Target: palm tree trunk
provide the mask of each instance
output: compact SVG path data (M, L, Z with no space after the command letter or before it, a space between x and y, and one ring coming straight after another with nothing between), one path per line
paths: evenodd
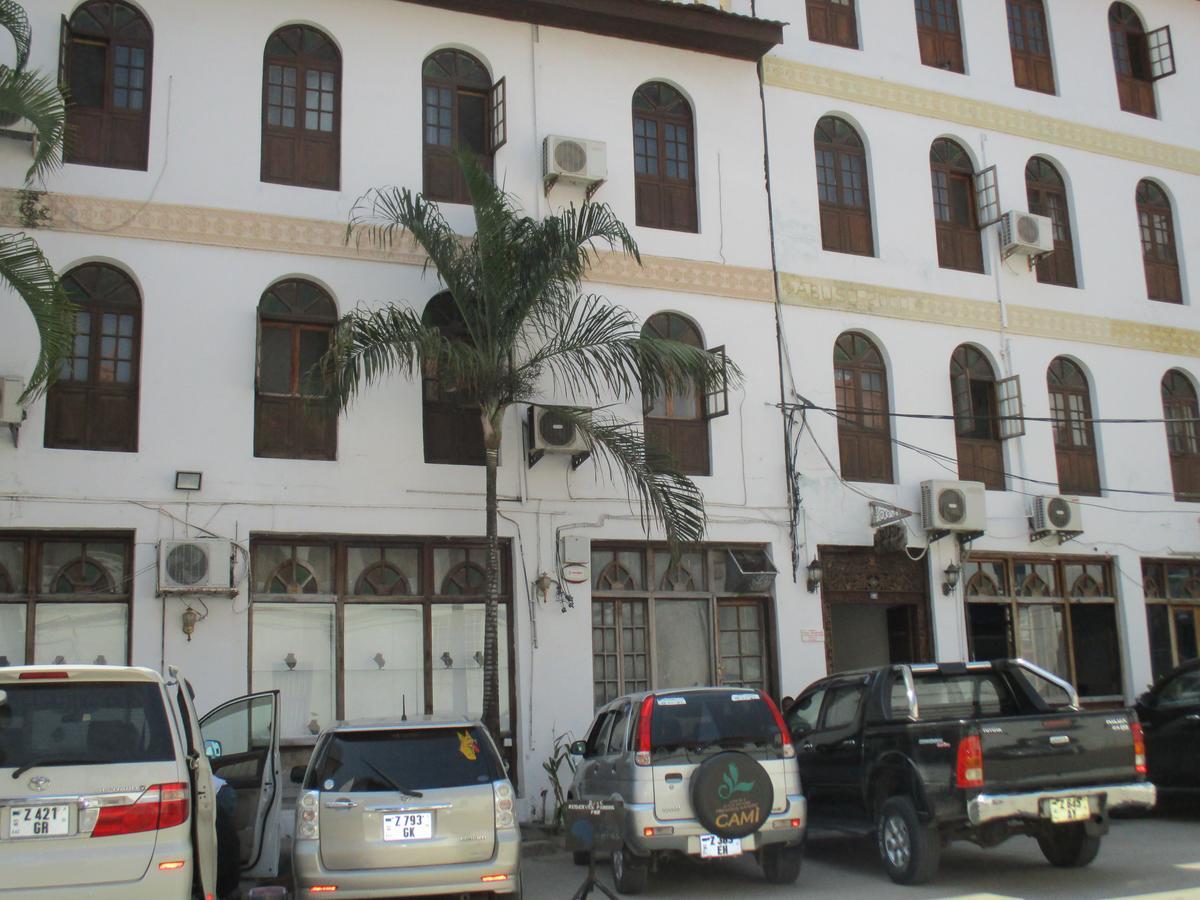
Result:
M500 588L497 476L500 436L499 429L491 427L485 415L486 493L487 582L486 591L483 677L484 681L482 721L499 747L503 746L500 731L498 670L498 603Z

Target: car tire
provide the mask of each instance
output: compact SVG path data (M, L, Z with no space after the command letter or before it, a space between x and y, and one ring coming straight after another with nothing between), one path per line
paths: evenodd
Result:
M632 895L642 894L647 884L649 871L649 860L643 857L639 857L632 853L627 846L613 851L612 858L613 878L618 893Z
M940 863L941 843L936 826L922 824L911 799L903 796L888 798L881 808L877 823L877 841L882 862L889 876L896 884L910 885L925 883L935 875Z
M590 859L590 852L577 850L572 852L573 863L577 866L588 866Z
M802 867L803 849L802 845L792 846L777 844L764 847L760 853L760 861L765 879L768 883L780 885L793 884L798 878Z
M1078 868L1086 866L1094 860L1100 848L1101 836L1088 835L1084 823L1052 826L1036 838L1044 856L1053 866L1063 868Z

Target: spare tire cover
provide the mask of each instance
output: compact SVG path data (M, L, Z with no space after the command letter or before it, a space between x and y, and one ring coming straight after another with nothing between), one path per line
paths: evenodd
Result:
M743 752L721 752L708 759L696 769L691 782L691 800L698 819L711 833L724 838L739 838L753 833L761 827L770 813L774 798L774 789L769 773L755 760Z

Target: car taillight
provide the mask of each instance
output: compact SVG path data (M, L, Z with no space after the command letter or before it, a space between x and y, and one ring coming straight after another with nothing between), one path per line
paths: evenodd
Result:
M318 807L319 803L319 791L306 791L298 798L296 813L296 839L315 840L320 838Z
M979 735L968 735L961 740L958 746L956 772L956 783L958 788L972 788L983 787L983 757L981 741Z
M497 829L515 827L513 788L507 781L494 782L495 825Z
M647 766L651 764L651 721L654 702L654 695L649 695L643 699L640 709L635 757L635 764L641 766Z
M1140 775L1147 775L1147 766L1145 744L1143 728L1140 722L1134 722L1131 726L1133 741L1135 772Z
M788 728L780 711L771 698L763 691L758 692L770 710L780 733L782 744L782 754L785 759L795 758L795 751Z
M91 837L100 837L153 831L180 825L187 821L189 810L189 789L186 783L170 783L151 786L132 804L100 807Z

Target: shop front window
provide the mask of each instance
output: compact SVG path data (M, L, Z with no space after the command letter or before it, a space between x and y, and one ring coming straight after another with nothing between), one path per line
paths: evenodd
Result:
M1156 680L1177 666L1200 657L1200 566L1194 563L1151 560L1143 560L1142 568L1153 676Z

